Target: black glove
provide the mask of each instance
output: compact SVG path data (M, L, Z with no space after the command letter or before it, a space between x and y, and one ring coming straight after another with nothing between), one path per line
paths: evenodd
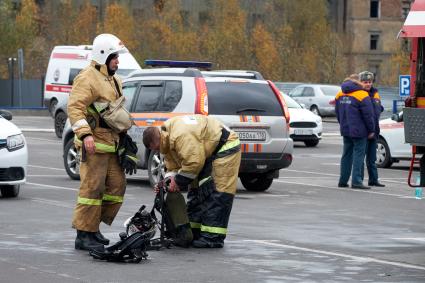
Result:
M131 138L128 134L120 134L120 139L117 152L118 154L120 164L125 173L128 174L133 175L131 174L136 173L137 165L138 160L136 155L138 150L136 143L133 142Z

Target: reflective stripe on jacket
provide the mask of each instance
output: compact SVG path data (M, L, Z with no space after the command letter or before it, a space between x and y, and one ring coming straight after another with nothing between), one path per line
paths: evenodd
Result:
M99 118L98 114L90 110L92 103L107 103L116 100L119 95L114 82L113 77L108 75L107 69L106 65L101 65L98 71L96 68L96 64L93 60L91 65L82 70L75 78L68 102L68 116L70 120L72 128L78 140L87 135L92 135L96 144L96 148L96 152L111 152L109 148L115 148L119 141L119 135L108 128L99 127ZM122 94L122 88L120 79L114 76L117 81ZM89 126L95 123L96 127L93 129ZM78 146L82 144L75 143ZM97 145L105 145L99 147Z

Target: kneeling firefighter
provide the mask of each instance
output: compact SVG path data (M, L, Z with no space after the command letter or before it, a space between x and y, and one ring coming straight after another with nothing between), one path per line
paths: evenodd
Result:
M213 117L200 115L182 116L172 118L166 121L161 128L149 127L143 132L143 142L146 147L152 150L158 150L164 155L167 171L177 173L171 179L169 191L178 191L186 188L192 183L198 184L189 188L187 210L194 238L192 245L199 248L219 248L223 247L236 188L241 157L240 144L237 134L227 128Z
M90 65L81 71L74 81L68 104L68 114L75 136L74 143L81 154L80 173L81 180L77 203L74 213L72 225L77 231L77 236L75 242L75 249L92 250L90 249L101 250L110 242L99 231L100 221L110 226L122 205L126 184L125 173L135 173L137 147L125 132L133 125L130 115L123 106L125 98L122 94L122 87L120 79L114 75L118 67L118 55L128 51L118 38L110 34L101 34L94 39L92 53L92 61Z

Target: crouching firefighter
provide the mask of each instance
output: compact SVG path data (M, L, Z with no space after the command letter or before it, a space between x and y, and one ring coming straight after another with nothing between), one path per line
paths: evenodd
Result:
M74 81L68 104L68 114L75 136L74 142L80 153L80 176L81 180L76 207L74 211L72 225L77 231L77 236L75 242L75 248L85 250L101 250L110 242L99 231L100 221L110 226L122 205L126 182L124 171L134 173L136 163L134 147L125 132L133 125L130 115L123 106L124 98L120 79L114 75L118 67L118 55L128 51L118 38L110 34L102 34L94 38L91 64L80 72ZM130 146L130 150L123 150L126 144Z
M169 191L178 191L186 188L192 183L198 183L197 186L190 186L187 206L189 218L194 238L192 245L198 248L219 248L223 247L236 188L241 157L240 144L237 134L228 129L213 117L200 115L182 116L172 118L166 121L161 128L149 127L143 132L143 142L146 147L152 150L159 150L164 156L166 169L176 173L171 179Z

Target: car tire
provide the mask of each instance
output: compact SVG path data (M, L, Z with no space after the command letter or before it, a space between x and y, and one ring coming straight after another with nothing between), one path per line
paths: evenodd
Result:
M67 118L67 117L66 113L62 112L58 112L55 116L54 123L55 133L58 138L62 138L63 131Z
M0 188L2 196L2 197L7 198L17 197L19 194L20 189L20 185L3 185L5 186L1 186Z
M306 140L308 141L304 141L304 142L307 148L308 147L315 147L319 144L319 140Z
M377 154L376 164L378 168L390 168L393 162L388 144L386 142L383 138L378 138L376 152L377 150Z
M79 154L74 144L74 140L70 139L66 144L65 148L64 149L64 166L67 173L70 178L74 180L80 180L79 167L80 169L80 159Z
M310 111L315 114L319 116L321 116L320 113L320 112L317 106L315 105L314 105L310 107Z
M266 173L259 174L261 173L253 173L251 174L244 174L240 176L240 179L242 184L245 188L247 191L260 192L266 191L271 185L273 181L273 178L267 177Z
M163 157L161 156L160 155L158 151L150 151L148 161L148 175L149 181L152 187L153 187L157 184L159 180L165 176L165 167L163 161Z
M54 115L58 102L56 99L52 99L49 105L48 111L49 110L51 116L54 117L55 113Z

